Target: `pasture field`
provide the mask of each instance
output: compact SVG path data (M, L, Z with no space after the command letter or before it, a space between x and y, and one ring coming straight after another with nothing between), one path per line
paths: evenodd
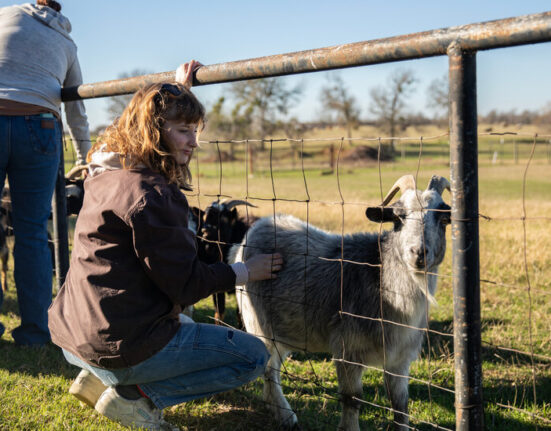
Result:
M536 145L532 161L527 165L532 145L520 143L516 158L505 150L510 138L501 144L499 136L480 136L480 255L485 424L487 430L538 430L551 429L551 222L551 169L546 142ZM410 173L418 176L419 189L425 186L433 173L450 178L446 136L425 141L419 158L420 142L409 142L407 152L393 161L379 164L372 160L342 161L332 174L328 171L327 152L309 149L328 142L304 142L296 151L304 151L304 172L300 157L294 160L289 142L272 142L272 161L269 150L259 157L257 168L252 176L246 174L243 150L236 149L237 160L218 163L211 158L215 146L204 145L192 167L195 191L188 194L189 204L204 207L217 198L247 199L259 208L249 208L249 214L291 213L320 227L337 233L379 229L379 225L369 222L364 215L367 205L377 205L397 178ZM54 346L38 349L16 347L8 333L19 324L16 296L13 287L6 295L0 319L8 327L0 342L0 430L113 430L124 429L79 404L67 391L78 370L65 362L59 350ZM454 394L453 321L451 234L448 228L448 246L445 260L441 267L435 306L430 310L430 326L420 359L412 364L409 407L412 427L423 430L437 429L433 424L449 429L455 429ZM296 353L287 361L282 375L284 391L304 430L335 430L340 412L336 376L330 355ZM188 430L278 430L262 400L262 382L258 380L237 390L165 410L168 420ZM360 415L362 429L389 429L392 424L381 371L368 369L364 376L364 405ZM211 299L207 298L197 305L194 318L198 321L211 323L214 312ZM236 326L235 297L229 296L227 323ZM450 202L449 192L443 192L444 201ZM502 154L494 158L495 148L501 148ZM227 151L227 144L219 144L220 151ZM354 148L345 146L341 154ZM9 281L14 286L11 271Z

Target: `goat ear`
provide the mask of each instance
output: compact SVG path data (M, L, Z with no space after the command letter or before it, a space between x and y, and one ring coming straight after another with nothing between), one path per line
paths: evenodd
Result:
M393 222L395 219L394 209L391 207L368 207L366 210L366 214L367 218L371 221L380 223L387 222Z
M202 209L192 206L191 205L190 209L193 214L199 219L201 219L204 217L205 213Z
M230 224L232 225L236 222L238 217L237 210L235 208L231 210Z
M445 226L451 223L451 207L446 204L444 204L439 208L445 211L440 214L440 219L441 223Z

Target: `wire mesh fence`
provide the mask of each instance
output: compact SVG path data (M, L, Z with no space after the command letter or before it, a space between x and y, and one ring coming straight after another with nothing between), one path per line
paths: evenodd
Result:
M522 136L533 140L529 152L517 153L520 157L501 158L500 162L481 160L482 183L481 207L481 257L484 390L488 429L523 428L543 429L551 425L547 417L550 395L545 385L549 378L550 340L546 316L549 306L548 259L549 239L541 236L550 220L549 214L547 136ZM253 175L248 169L249 159L240 160L241 169L233 168L219 158L218 162L201 155L209 144L216 149L213 153L224 154L224 145L242 146L241 153L248 156L247 146L254 145L255 141L205 142L196 160L197 190L187 197L199 206L226 199L241 199L259 206L253 213L274 218L277 213L290 213L306 221L308 226L321 226L339 235L362 231L378 231L381 226L365 221L365 207L380 205L383 195L395 179L403 173L413 173L417 179L427 181L433 173L446 174L446 157L426 156L424 150L434 142L440 143L442 136L428 137L391 139L417 149L417 155L399 156L392 162L369 159L347 161L342 155L364 144L372 146L380 155L380 147L391 138L327 139L328 144L339 142L334 172L330 170L330 161L316 165L309 164L308 151L323 153L318 140L271 140L267 152L255 157L269 169L255 169ZM452 272L448 254L441 267L436 298L438 303L426 328L339 309L331 318L375 321L382 325L402 326L423 333L424 347L419 360L413 363L409 390L414 398L410 404L410 427L422 429L453 429L453 406L454 402L451 291ZM390 424L393 406L383 398L387 389L379 376L377 397L353 397L363 411L379 407ZM316 374L316 366L308 356L300 356L308 365L310 377L324 393L321 397L343 401L342 393L333 386L322 388L318 384L325 379ZM388 369L362 363L332 354L331 362L359 366L374 378L373 373L401 377ZM296 392L305 379L299 372L283 368L284 388ZM333 260L336 265L334 270L342 273L351 266L369 265L369 262L350 261L343 255ZM300 260L328 258L298 250L286 258ZM300 166L292 169L290 148L299 143ZM500 137L499 145L505 145L500 134L481 134L479 139L491 148L493 138ZM290 350L305 351L306 340ZM539 250L542 255L529 259L530 250ZM538 313L534 309L535 302L544 305ZM281 311L274 311L273 319L281 318ZM344 285L330 287L343 293ZM353 350L359 346L349 345L343 351ZM302 328L314 323L296 323ZM531 273L537 274L537 282L532 281ZM360 284L346 289L363 289ZM303 297L299 304L308 307ZM324 428L320 422L313 429ZM425 276L436 275L424 270ZM272 299L278 292L269 292ZM330 319L320 314L319 319ZM286 301L280 295L277 301Z
M545 317L548 307L534 314L534 302L544 304L549 292L549 285L544 274L550 272L544 255L529 262L529 250L549 250L548 239L541 236L548 221L549 200L545 188L549 182L546 148L548 137L533 135L530 151L526 156L481 164L481 171L488 174L489 191L485 191L486 180L482 174L481 218L481 274L483 286L482 307L483 346L487 423L489 429L502 429L516 415L501 410L519 413L519 427L545 428L551 424L547 418L549 395L545 382L549 379L549 333L546 320L534 316ZM327 181L323 166L308 169L302 163L293 180L289 172L279 171L277 167L287 161L275 157L284 151L273 147L288 140L270 141L270 150L266 155L271 168L267 171L257 170L252 177L246 168L240 173L226 169L220 160L215 174L198 156L196 175L199 179L198 191L189 198L201 204L201 196L210 199L238 198L258 204L260 214L274 217L277 212L293 213L310 223L343 234L357 231L379 229L360 220L363 215L362 207L380 205L382 193L401 170L413 172L416 178L427 178L427 174L447 170L437 160L425 158L423 148L440 137L417 139L418 158L406 159L402 166L396 162L367 161L348 165L339 157L362 139L348 140L341 138L334 175ZM445 420L445 406L453 409L453 349L450 343L453 336L450 309L452 271L445 260L440 275L437 314L437 320L432 319L428 327L411 327L425 334L425 347L419 363L412 368L411 385L427 387L422 402L430 406L428 410L421 408L419 413L410 412L411 423L417 428L453 428L453 421ZM379 321L384 324L402 325L383 318L351 313L339 308L339 316ZM392 411L390 404L354 399L362 403ZM343 272L346 265L361 265L366 263L347 260L343 256L337 260ZM364 139L376 148L391 138ZM488 137L490 149L493 138L502 134L480 134L481 143ZM241 177L241 193L235 189L234 174ZM392 372L363 364L362 369L382 371L387 375ZM533 271L537 273L538 285L533 287L530 275ZM332 356L332 362L359 363ZM307 142L300 140L302 154L307 154ZM517 224L514 228L503 229L498 223ZM292 259L304 259L304 252L298 252ZM246 147L254 142L232 142ZM347 200L345 196L355 195L355 199ZM309 256L315 259L324 259L324 256ZM543 393L538 404L537 392ZM512 166L520 164L513 174ZM342 292L343 286L332 286ZM222 143L214 142L218 150ZM534 194L529 192L533 182ZM333 190L328 186L333 181ZM314 374L315 381L321 380Z
M406 276L418 279L420 296L398 293L389 302L388 289L395 285L382 282L385 273L399 286L402 275L378 257L386 247L380 244L386 230L401 230L408 219L421 225L424 259L429 250L430 221L445 209L416 207L416 213L399 201L398 209L410 211L389 225L367 221L365 210L369 207L379 207L397 178L410 173L421 191L434 175L449 176L448 134L426 137L313 138L265 140L266 151L257 151L258 140L204 140L193 161L194 191L186 194L190 204L205 210L213 203L242 200L258 207L238 206L237 211L245 220L260 217L276 220L279 214L290 214L303 221L302 231L294 234L297 246L289 248L278 230L290 227L275 224L272 238L261 247L265 252L285 247L286 265L293 264L296 296L275 281L263 286L264 292L237 287L238 302L248 301L248 316L243 316L247 329L264 339L273 356L267 376L270 391L282 390L290 404L283 404L277 394L264 398L263 427L279 429L278 421L293 420L293 411L304 429L335 429L343 412L353 419L358 411L360 427L384 429L404 420L392 415L400 410L398 401L390 402L388 396L400 380L409 379L408 424L404 429L455 429L452 281L454 277L449 249L439 269L427 266L427 260ZM549 225L551 221L551 185L549 151L551 135L489 132L479 134L480 206L480 260L483 387L486 429L551 429L551 341L549 321L551 284ZM368 282L382 285L369 304L360 304L362 297L358 292L367 289L361 273L376 274ZM358 231L376 239L374 252L351 253L350 248L357 244ZM404 313L391 312L400 303L417 300L416 319L403 319ZM397 343L396 337L416 338L419 333L422 350L418 356L415 346ZM410 370L396 367L396 358L414 355ZM219 230L217 239L207 241L221 247L230 245ZM357 374L363 374L359 391L350 391ZM251 307L265 316L263 323L251 317ZM334 249L322 252L318 242L327 240ZM395 157L380 160L392 144ZM352 332L333 330L345 321ZM438 275L434 305L430 290ZM449 195L444 191L441 198L449 203ZM245 248L258 247L249 243L245 237ZM226 324L237 326L239 322L230 319ZM320 237L318 229L331 233Z

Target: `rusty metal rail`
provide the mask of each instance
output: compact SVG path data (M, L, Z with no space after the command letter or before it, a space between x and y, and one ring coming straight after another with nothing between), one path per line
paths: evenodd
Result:
M205 85L266 77L270 77L344 68L442 55L447 55L448 46L457 41L464 50L476 51L541 42L551 41L551 12L536 14L441 29L400 36L297 52L205 66L198 70L195 77L194 85ZM62 100L66 101L119 95L133 93L142 86L153 83L170 81L174 80L175 72L171 71L129 78L82 85L62 90Z
M461 26L344 45L205 66L197 71L194 84L203 85L335 69L443 55L449 56L450 143L452 198L452 235L454 306L454 326L456 429L462 431L482 430L484 426L480 321L480 292L478 218L478 182L476 70L476 51L551 41L551 11L537 14ZM120 95L134 92L142 86L151 83L174 80L174 71L84 85L62 90L62 101Z

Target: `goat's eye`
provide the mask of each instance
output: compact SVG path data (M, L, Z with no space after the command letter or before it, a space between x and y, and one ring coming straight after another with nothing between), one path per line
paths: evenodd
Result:
M440 217L440 220L443 225L447 225L451 223L451 214L448 212L444 212L446 213L442 213Z
M407 212L403 211L405 212L399 211L401 212L395 212L395 216L398 220L403 221L405 221L406 220L408 215Z
M451 222L451 209L448 205L444 204L441 204L438 208L439 211L437 213L441 223L444 225L450 224Z
M394 215L394 223L396 223L403 224L405 221L407 217L407 215L404 211L404 213L400 212L395 212Z

